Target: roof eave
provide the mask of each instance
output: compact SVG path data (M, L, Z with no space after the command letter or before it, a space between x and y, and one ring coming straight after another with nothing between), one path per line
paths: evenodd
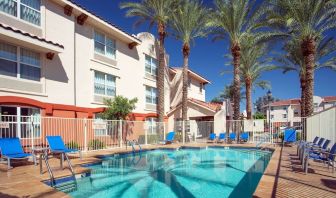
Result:
M72 2L72 0L62 0L58 1L53 1L63 6L68 5L69 5L75 9L73 11L76 16L81 14L85 14L90 18L87 20L92 21L93 24L97 25L97 24L93 22L97 22L105 27L113 31L113 33L117 34L121 39L129 45L134 47L135 45L139 45L141 44L141 40L140 40L134 36L131 35L114 26L96 15L83 8L75 3Z

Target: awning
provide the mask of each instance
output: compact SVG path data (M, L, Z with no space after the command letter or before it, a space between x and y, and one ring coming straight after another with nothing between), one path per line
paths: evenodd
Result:
M50 41L40 37L22 31L6 25L0 23L0 39L11 43L14 44L38 51L46 53L59 53L63 52L64 48L64 46L55 42Z

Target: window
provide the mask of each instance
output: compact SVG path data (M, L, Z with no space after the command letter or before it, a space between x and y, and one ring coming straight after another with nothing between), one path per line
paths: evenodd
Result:
M156 106L157 102L157 93L156 88L152 87L146 86L146 103L151 104L155 104Z
M284 105L283 110L287 110L287 107L285 106Z
M146 73L150 74L154 76L157 76L157 60L147 55L145 55L145 69Z
M32 24L40 26L41 22L41 13L40 9L41 5L41 0L0 0L0 11L4 12L11 15L19 18Z
M112 39L103 34L96 31L94 33L94 46L95 52L106 56L113 59L116 59L116 44L115 40Z
M9 44L0 43L0 75L10 76L29 80L40 81L41 73L41 67L40 54L36 52L23 48L14 46Z
M271 115L271 119L274 119L274 115Z
M203 83L200 83L199 88L200 93L202 93L203 89L203 85L204 87Z
M96 71L94 73L94 93L98 95L111 96L115 96L116 94L116 80L115 76Z
M283 118L287 118L287 114L283 114Z
M189 77L188 82L188 87L191 88L191 79Z
M0 137L9 137L30 138L41 138L41 124L40 109L27 107L7 106L0 106L0 123L7 123L8 128L3 128L0 131Z
M150 118L146 118L147 132L147 134L156 134L157 132L157 118L153 118L154 117Z
M294 110L294 117L299 117L299 111L298 110Z
M274 107L271 107L271 111L275 110L274 109Z

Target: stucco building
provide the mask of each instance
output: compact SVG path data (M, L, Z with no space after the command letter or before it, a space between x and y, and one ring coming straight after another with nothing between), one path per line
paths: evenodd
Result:
M158 59L158 44L154 36L148 33L140 33L136 35L131 35L81 6L70 0L33 0L29 1L19 0L7 0L0 3L0 115L29 116L33 115L40 116L76 118L92 118L104 110L103 99L120 95L130 98L138 97L138 102L132 115L132 119L141 121L150 120L154 121L157 114L156 106L157 102L156 87ZM187 115L193 119L213 119L214 114L221 108L219 104L210 104L205 102L205 85L211 82L200 75L190 70L189 75L190 79L189 96L190 111ZM181 101L181 68L167 68L165 83L165 107L166 121L170 115L172 121L180 118L179 105ZM166 64L169 65L169 56L166 54Z

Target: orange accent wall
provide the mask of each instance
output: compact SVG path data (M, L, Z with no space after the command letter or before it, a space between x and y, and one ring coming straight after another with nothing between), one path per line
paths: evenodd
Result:
M28 98L15 96L0 96L0 104L5 105L16 105L29 106L39 108L42 110L41 115L44 116L60 117L75 118L92 118L95 112L96 113L103 112L105 108L92 108L78 107L73 105L69 105L57 104L40 102L40 101Z
M92 108L80 107L72 105L57 104L40 102L40 101L28 98L15 96L0 96L0 105L18 105L35 107L41 109L41 115L44 116L56 117L75 118L92 118L95 113L103 112L105 108ZM129 120L140 121L144 121L150 117L156 117L159 115L156 113L133 113L129 116ZM165 116L163 121L167 122L169 117Z

